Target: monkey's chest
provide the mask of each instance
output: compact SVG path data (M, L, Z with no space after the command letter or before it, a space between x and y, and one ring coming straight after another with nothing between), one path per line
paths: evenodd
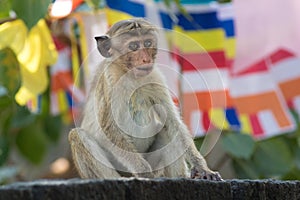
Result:
M147 151L153 143L155 139L156 134L159 132L159 128L160 122L158 122L157 117L158 119L157 114L154 108L154 103L152 99L145 96L132 95L132 96L129 103L129 107L131 118L134 124L135 130L132 131L136 133L132 135L131 136L131 140L135 146L139 153L140 152L147 152Z

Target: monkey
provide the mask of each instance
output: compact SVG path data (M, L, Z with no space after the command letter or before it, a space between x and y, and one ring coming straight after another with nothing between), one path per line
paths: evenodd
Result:
M209 169L205 160L196 147L191 134L181 118L179 110L174 103L165 82L165 78L157 67L155 61L157 53L158 29L149 22L142 18L134 18L127 20L123 20L116 23L107 31L106 35L95 37L98 51L105 59L101 62L94 75L83 113L83 117L80 127L72 129L69 134L69 141L74 162L81 178L110 178L133 177L152 178L165 177L174 178L178 177L195 179L222 180L220 174Z

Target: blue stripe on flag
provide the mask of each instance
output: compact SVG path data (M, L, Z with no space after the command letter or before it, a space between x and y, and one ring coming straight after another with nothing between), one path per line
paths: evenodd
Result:
M222 26L226 33L226 37L233 37L235 36L234 29L234 23L233 19L230 19L226 20L220 21L221 25Z
M217 17L217 13L216 11L212 11L210 12L200 13L194 14L196 13L192 13L190 14L193 20L191 21L188 20L184 15L180 14L178 16L179 21L178 25L185 30L196 30L207 29L220 28L221 26L219 19Z
M169 14L162 12L160 12L160 17L162 22L163 28L168 29L173 29L173 22L170 16L169 15Z
M68 103L69 107L72 107L74 102L72 101L72 97L70 93L66 91L67 92L65 92Z
M109 0L107 1L106 2L107 6L110 8L124 12L136 17L145 17L145 9L143 4L141 4L126 0Z
M242 127L241 126L240 122L237 116L236 110L233 108L226 108L225 112L226 114L227 121L228 121L232 129L233 128L234 130L238 130Z

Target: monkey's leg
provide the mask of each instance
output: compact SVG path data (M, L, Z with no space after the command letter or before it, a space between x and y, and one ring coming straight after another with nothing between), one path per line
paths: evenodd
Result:
M83 129L75 128L70 131L69 135L69 139L71 146L72 153L74 162L79 173L82 178L117 178L121 176L114 168L111 164L109 160L107 159L105 151L99 145L94 137L90 134L86 133Z

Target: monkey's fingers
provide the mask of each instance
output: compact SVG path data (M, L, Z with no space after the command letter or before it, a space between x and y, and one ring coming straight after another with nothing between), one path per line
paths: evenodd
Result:
M191 174L191 178L194 179L203 179L208 180L221 181L223 180L219 173L220 172L207 171L203 171L200 173L197 169L193 168L192 167Z
M200 174L199 171L194 168L192 168L191 171L191 178L194 179L200 178Z
M217 172L205 173L204 171L203 176L202 180L203 179L211 180L218 181L222 181L223 180L219 173Z

